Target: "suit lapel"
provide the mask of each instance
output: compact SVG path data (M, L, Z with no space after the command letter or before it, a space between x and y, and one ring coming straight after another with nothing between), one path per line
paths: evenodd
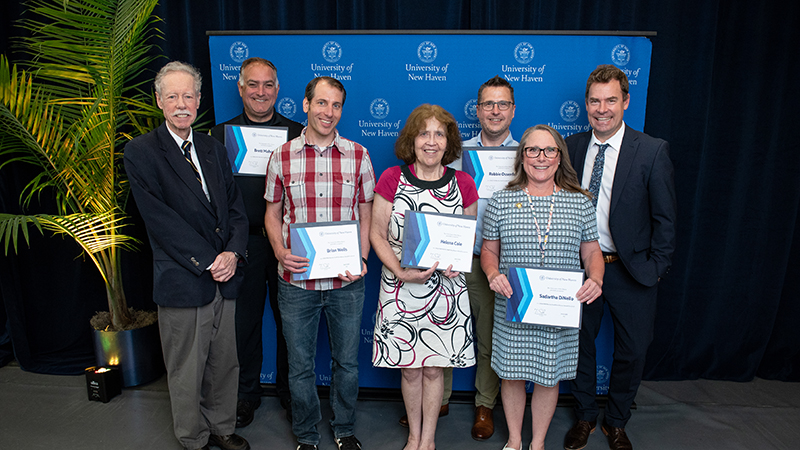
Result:
M621 196L624 190L627 179L638 149L638 137L634 131L626 125L626 128L619 154L613 182L609 216L613 214L617 203L617 199Z
M203 144L199 139L195 139L195 147L197 152L198 160L201 166L210 198L209 209L213 211L215 206L220 203L216 187L220 186L220 181L217 176L218 172L214 156L211 152L211 148Z
M588 142L591 136L591 132L579 137L576 144L574 159L575 163L573 168L574 168L577 174L577 178L579 183L581 182L583 175L586 155L588 150Z
M207 198L190 165L188 164L179 147L166 128L166 124L162 124L158 134L161 148L164 153L165 158L178 177L197 198L212 212L211 206ZM207 178L205 167L203 167L203 175ZM208 185L208 177L206 182Z

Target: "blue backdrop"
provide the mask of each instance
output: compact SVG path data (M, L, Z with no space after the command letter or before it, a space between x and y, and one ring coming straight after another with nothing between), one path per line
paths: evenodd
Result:
M648 38L633 36L597 36L579 35L418 33L390 34L352 33L243 35L209 32L209 43L215 116L220 123L242 113L242 105L236 85L241 61L256 56L268 59L277 66L280 89L275 108L285 116L306 125L307 121L302 105L305 86L313 77L325 75L341 80L348 93L338 130L342 136L357 141L369 150L377 177L386 169L399 163L394 154L394 142L409 113L421 103L439 104L452 113L458 123L463 139L469 139L481 131L476 112L478 86L496 74L508 80L515 89L516 114L511 126L512 135L518 139L528 127L542 123L550 125L566 136L589 129L584 100L586 78L598 64L614 64L624 71L630 80L630 95L634 98L625 114L626 123L638 130L644 130L644 124L652 47ZM379 285L380 262L373 252L370 258L359 355L360 386L365 387L398 388L400 384L400 371L371 367L372 337ZM611 361L611 328L605 319L598 341L598 393L606 394ZM275 383L274 322L268 307L264 319L264 361L261 378L264 383ZM318 385L328 385L331 379L327 332L324 322L320 328L316 366ZM473 390L474 368L455 369L453 390Z

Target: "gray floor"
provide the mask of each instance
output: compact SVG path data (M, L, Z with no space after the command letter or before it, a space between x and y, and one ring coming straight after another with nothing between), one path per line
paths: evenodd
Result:
M164 378L143 387L127 389L107 404L88 401L84 376L53 376L28 373L13 364L0 369L0 449L119 449L176 450L180 448L172 433L170 406ZM687 449L800 449L800 383L788 383L756 379L748 383L700 380L676 382L645 382L639 392L636 409L627 430L636 450ZM356 434L366 450L379 449L400 450L405 442L406 430L397 425L397 419L404 413L402 403L395 401L359 401ZM502 449L506 436L501 406L495 410L496 433L489 441L477 442L470 438L472 405L465 403L451 405L451 415L440 419L437 434L438 449ZM289 425L275 397L265 397L252 425L239 430L255 449L294 449L296 445ZM561 449L564 435L573 421L570 408L558 407L545 442L548 449ZM325 424L331 415L324 400L321 450L334 449L332 434ZM587 450L608 449L605 438L599 430L590 438ZM523 437L526 446L530 439L529 424Z

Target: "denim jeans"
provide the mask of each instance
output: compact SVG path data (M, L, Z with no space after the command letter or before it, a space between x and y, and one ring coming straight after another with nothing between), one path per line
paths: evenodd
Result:
M320 312L324 311L327 319L331 356L332 381L330 387L330 402L333 413L331 424L336 439L354 435L355 409L358 392L358 347L364 297L364 281L361 279L342 288L323 291L306 290L292 285L281 278L279 282L278 301L283 324L283 333L287 343L289 366L289 385L292 401L293 424L292 429L300 444L319 445L320 436L315 426L321 419L320 403L316 388L315 361Z

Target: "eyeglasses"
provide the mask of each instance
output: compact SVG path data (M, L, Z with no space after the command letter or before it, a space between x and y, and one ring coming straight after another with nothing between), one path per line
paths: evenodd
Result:
M509 109L514 103L509 101L497 101L499 102L491 101L487 101L477 104L485 111L493 111L495 104L501 112Z
M530 158L535 158L539 156L543 152L545 157L551 159L557 157L561 150L556 147L552 147L540 148L535 146L533 147L525 147L524 150L526 156Z

